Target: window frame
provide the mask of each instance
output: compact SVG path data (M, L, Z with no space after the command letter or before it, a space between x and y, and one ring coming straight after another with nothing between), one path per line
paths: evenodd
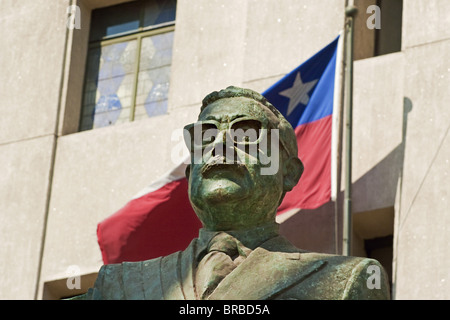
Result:
M83 128L84 101L86 92L86 83L89 65L88 63L90 50L124 42L136 40L137 44L134 69L134 75L131 100L130 111L128 122L134 122L135 120L136 105L138 86L138 82L141 59L142 41L144 38L175 31L176 20L166 22L154 25L143 27L144 21L144 10L141 10L139 20L139 26L137 29L103 37L97 40L88 41L85 65L85 69L82 86L82 91L81 102L77 132L89 131L96 128L84 129ZM92 29L92 20L89 32L90 33ZM108 7L98 8L99 10L103 9Z

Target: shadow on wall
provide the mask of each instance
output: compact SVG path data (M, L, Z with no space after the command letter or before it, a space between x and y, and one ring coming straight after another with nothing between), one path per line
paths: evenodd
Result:
M412 111L413 107L412 101L404 96L403 107L402 142L376 165L359 179L353 183L352 188L353 216L365 212L375 213L384 208L394 208L397 195L397 191L402 189L402 182L408 113ZM301 210L280 224L280 232L296 246L309 251L340 254L342 245L342 222L343 192L339 193L337 203L331 201L314 210ZM393 218L391 226L384 226L384 229L393 227ZM337 208L337 215L334 213Z

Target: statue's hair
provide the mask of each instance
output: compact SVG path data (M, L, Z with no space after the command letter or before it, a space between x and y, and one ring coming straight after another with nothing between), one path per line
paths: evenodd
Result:
M261 94L250 89L241 88L233 86L230 86L225 89L219 91L215 91L209 94L203 99L200 114L209 105L218 100L226 98L231 98L244 97L252 99L257 102L266 107L275 115L279 122L278 124L271 123L275 128L279 129L280 139L283 139L284 144L290 156L297 156L298 152L297 140L293 129L291 125L279 111L263 96Z

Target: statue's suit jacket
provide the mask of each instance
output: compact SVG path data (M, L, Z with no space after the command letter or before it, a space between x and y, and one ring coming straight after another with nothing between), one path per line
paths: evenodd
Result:
M262 244L250 253L247 258L219 283L209 299L249 300L270 299L389 299L389 287L385 271L376 260L371 259L305 252L293 246L283 236L277 236ZM167 256L140 262L126 262L119 264L103 265L94 286L84 295L83 299L163 299L192 300L197 299L194 277L199 243L195 238L186 249ZM377 279L373 276L379 276L379 289L375 288ZM368 266L374 266L368 270Z

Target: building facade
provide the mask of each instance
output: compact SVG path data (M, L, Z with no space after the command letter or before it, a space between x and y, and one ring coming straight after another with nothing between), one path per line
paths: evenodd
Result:
M262 92L334 39L345 26L345 0L322 1L304 0L180 0L176 1L76 0L0 0L0 110L0 284L0 299L57 299L82 293L91 286L102 263L96 236L97 224L120 208L142 189L174 166L174 148L180 142L173 133L197 118L203 96L233 84ZM359 0L355 29L353 136L353 255L374 257L380 261L389 273L393 299L450 299L450 190L448 181L450 172L450 110L447 106L450 94L450 2L445 0ZM342 191L337 202L330 202L315 210L304 210L280 220L282 233L298 246L308 250L340 254L342 247Z

